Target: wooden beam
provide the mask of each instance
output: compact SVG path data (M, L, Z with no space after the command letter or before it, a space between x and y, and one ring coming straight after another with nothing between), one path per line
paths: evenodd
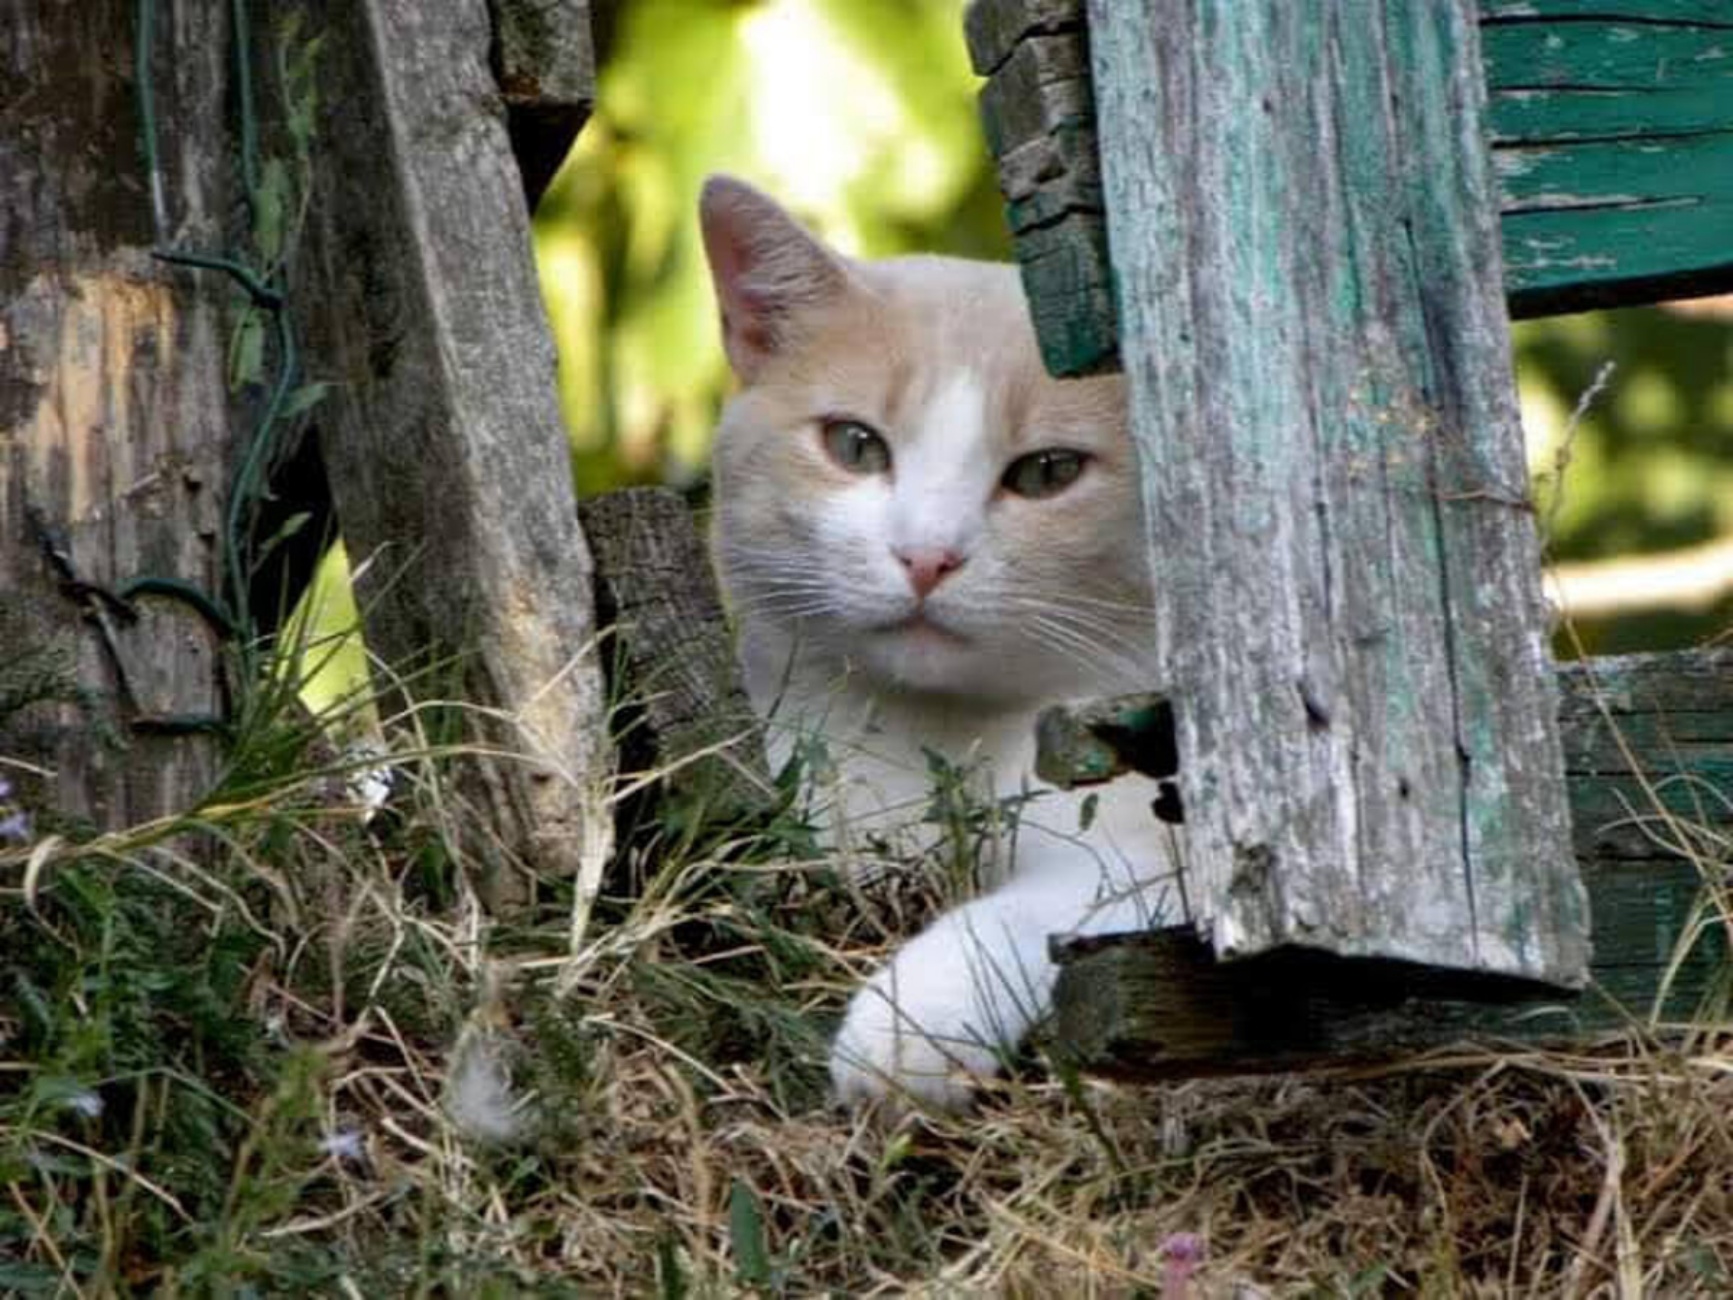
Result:
M612 491L580 503L580 520L595 558L598 621L609 630L605 654L615 707L612 715L626 782L651 772L663 772L654 815L664 820L674 812L716 827L765 813L775 804L776 792L767 772L762 731L741 684L735 653L706 551L689 507L679 493L661 487Z
M1574 850L1588 891L1595 945L1590 988L1578 997L1508 984L1442 986L1434 973L1411 965L1291 950L1238 962L1218 962L1189 926L1135 935L1055 942L1063 968L1056 996L1055 1038L1061 1050L1091 1071L1143 1079L1363 1063L1465 1041L1565 1042L1632 1025L1688 1024L1723 1005L1729 990L1725 871L1733 864L1733 650L1608 658L1559 667L1559 715L1571 802ZM1161 752L1159 734L1125 745L1123 718L1138 715L1161 727L1141 696L1131 714L1106 702L1073 714L1073 725L1086 729L1118 716L1110 747L1124 758ZM1069 769L1077 780L1099 781L1113 766L1094 754ZM1046 754L1049 765L1063 767L1075 743Z
M1475 26L1469 1L1341 7L1217 0L1173 9L1096 2L1089 12L1105 189L1157 607L1157 676L1176 709L1187 895L1217 954L1244 956L1289 945L1575 985L1586 977L1586 906L1571 858L1535 533L1514 399L1486 157L1478 142L1482 98Z
M491 62L494 32L485 0L319 0L309 26L323 33L314 188L292 296L305 313L307 370L332 386L317 415L343 538L362 575L356 583L369 651L394 672L422 671L409 690L492 707L460 715L486 738L523 758L473 766L473 791L506 854L479 833L473 849L496 869L486 885L495 901L508 904L528 894L528 873L598 875L611 843L605 693L595 639L590 556L577 520L566 438L554 390L555 359L531 258L524 191Z
M41 833L114 829L185 811L210 792L222 758L215 731L175 728L220 719L224 702L222 639L187 603L155 596L124 602L108 596L147 576L223 597L226 515L239 429L254 417L227 391L226 354L237 293L221 274L164 264L151 256L160 247L217 253L238 243L230 218L241 207L232 121L224 109L233 38L227 6L192 5L140 31L134 5L118 0L76 6L25 0L0 20L0 54L9 70L0 121L0 189L7 209L0 241L0 768ZM160 161L154 179L140 150L139 63L151 70Z
M1101 187L1092 84L1082 0L976 0L965 13L966 32L975 70L988 78L980 98L988 144L998 161L1000 185L1045 365L1053 374L1078 375L1116 367L1118 330Z
M491 0L490 13L494 28L495 72L506 107L509 134L523 180L525 196L532 211L563 162L594 104L595 61L588 0Z
M1718 293L1733 287L1733 182L1733 12L1717 0L1486 0L1480 15L1488 103L1485 136L1492 151L1509 309L1520 317ZM981 104L1046 361L1055 374L1082 374L1115 367L1117 340L1095 133L1085 0L975 0L966 24L977 73L988 77Z
M1483 7L1483 42L1490 99L1488 123L1499 192L1507 282L1513 315L1529 316L1716 292L1733 283L1733 249L1725 233L1733 227L1733 9L1656 0L1594 5L1494 0Z

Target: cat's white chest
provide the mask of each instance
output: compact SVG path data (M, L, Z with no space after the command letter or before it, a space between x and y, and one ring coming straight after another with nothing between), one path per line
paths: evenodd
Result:
M1098 878L1103 897L1168 870L1169 838L1152 813L1156 782L1127 776L1095 791L1055 789L1035 777L1035 710L985 711L832 683L821 689L788 688L770 715L770 756L780 766L802 746L814 789L814 813L829 842L856 870L870 870L885 857L914 856L931 847L946 831L945 808L973 810L978 833L992 842L982 857L990 879L1053 873Z

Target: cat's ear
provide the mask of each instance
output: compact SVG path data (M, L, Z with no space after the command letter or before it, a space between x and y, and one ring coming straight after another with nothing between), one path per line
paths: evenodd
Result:
M763 363L788 341L793 320L803 308L821 303L845 289L849 275L843 260L807 232L777 203L752 187L731 177L714 175L705 182L700 201L701 229L721 314L725 350L737 376L749 383Z

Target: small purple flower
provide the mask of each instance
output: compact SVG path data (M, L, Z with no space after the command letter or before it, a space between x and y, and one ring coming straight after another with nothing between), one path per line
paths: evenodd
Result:
M0 774L0 801L9 800L13 794L13 787L9 779Z
M1202 1237L1193 1233L1181 1232L1172 1234L1162 1242L1160 1249L1164 1262L1162 1300L1191 1300L1193 1293L1191 1285L1192 1275L1205 1256L1205 1247Z
M94 1119L100 1117L104 1110L104 1102L100 1095L93 1091L85 1090L68 1095L64 1100L68 1108L85 1117Z
M29 821L25 812L19 811L0 819L0 841L10 840L25 843L30 837Z

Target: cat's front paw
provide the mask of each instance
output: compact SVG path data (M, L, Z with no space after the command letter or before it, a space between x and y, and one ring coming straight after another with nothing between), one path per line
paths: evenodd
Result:
M830 1052L830 1071L835 1094L847 1106L862 1106L886 1097L894 1104L916 1104L954 1112L968 1105L980 1081L999 1072L1002 1046L976 1028L977 1009L970 998L895 988L888 969L856 992Z

